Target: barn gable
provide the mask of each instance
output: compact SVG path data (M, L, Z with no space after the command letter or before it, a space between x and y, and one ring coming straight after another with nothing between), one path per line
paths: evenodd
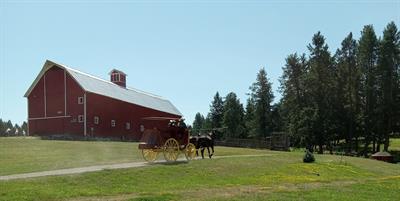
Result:
M71 77L76 81L83 90L89 92L105 96L126 102L152 109L171 114L175 115L182 116L182 115L174 105L169 101L161 97L135 89L129 87L125 88L118 85L109 81L104 80L60 64L47 60L39 74L27 91L24 96L28 97L31 92L36 85L40 80L40 79L45 73L48 70L54 66L56 66L66 70Z

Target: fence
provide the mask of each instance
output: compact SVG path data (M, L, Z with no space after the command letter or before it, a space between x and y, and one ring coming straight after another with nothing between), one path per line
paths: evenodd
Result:
M266 139L243 139L231 138L223 140L215 141L215 145L220 146L239 147L252 148L267 149L278 150L282 150L286 151L289 150L290 141L288 137L285 133L271 133L273 134L269 137L264 138Z

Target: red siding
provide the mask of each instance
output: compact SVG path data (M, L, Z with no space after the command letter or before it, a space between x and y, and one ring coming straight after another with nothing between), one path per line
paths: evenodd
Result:
M28 97L28 110L29 108L28 114L28 118L34 118L43 117L45 116L45 112L44 105L45 105L44 100L44 80L42 77L36 85L34 89L33 89Z
M140 130L140 125L144 125L145 128L151 128L156 127L160 129L166 129L169 121L143 121L142 117L171 117L178 118L179 116L170 114L136 105L111 98L91 93L87 93L87 131L89 135L98 136L103 136L122 137L130 139L140 139L141 135ZM99 116L99 124L94 124L94 117ZM116 127L111 126L111 120L116 120ZM131 129L126 129L126 124L128 121L131 125Z
M70 134L75 134L84 135L84 126L83 122L78 122L78 116L80 115L84 115L84 104L78 104L78 97L84 97L84 92L83 90L75 80L67 73L66 79L67 91L67 107L66 112L67 110L67 116L71 117L67 119L68 123L64 125L66 126L66 132Z
M29 123L29 135L36 135L61 134L74 134L83 135L83 122L78 122L78 115L83 115L83 104L79 105L78 100L79 96L83 97L84 92L72 77L67 72L66 74L64 83L64 70L57 67L53 67L47 71L34 88L28 97L29 113L28 119ZM67 101L66 113L65 110L65 97ZM44 103L45 97L44 92L46 92L46 104ZM45 113L44 105L46 105L46 114Z
M84 104L78 104L78 97L84 97L85 92L74 79L67 72L64 77L65 70L58 67L52 67L47 71L34 88L28 97L29 113L29 135L67 134L84 135L84 122L79 122L79 116L84 114ZM167 113L125 102L108 97L92 93L86 92L86 121L87 135L91 136L106 137L119 137L127 139L140 139L141 135L140 128L140 124L147 128L152 128L156 127L162 130L167 128L168 120L158 121L143 121L142 117L168 117L179 118L180 116ZM94 124L94 117L99 116L99 124ZM116 121L115 127L111 127L111 119ZM130 123L130 129L126 129L126 123ZM47 105L46 115L44 105ZM46 104L44 94L46 91Z
M55 66L47 71L44 78L45 78L46 90L46 96L47 116L50 117L59 116L63 116L65 115L64 110L65 101L64 97L65 93L64 80L64 70Z

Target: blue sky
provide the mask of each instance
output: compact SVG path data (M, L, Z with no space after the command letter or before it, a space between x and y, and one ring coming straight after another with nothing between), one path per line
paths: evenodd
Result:
M249 86L254 82L258 71L261 67L265 68L272 83L276 102L281 96L278 91L279 82L286 55L296 52L306 53L313 34L320 30L326 39L332 53L350 31L358 38L364 25L373 24L377 35L381 35L384 28L390 21L395 21L399 28L400 18L400 1L258 1L76 1L16 1L0 0L0 118L19 123L27 119L27 104L24 94L39 72L47 58L101 78L108 79L108 72L114 67L128 74L126 85L163 96L171 101L184 114L188 123L192 122L196 111L206 115L212 98L217 91L224 96L231 91L237 94L243 104L246 100Z

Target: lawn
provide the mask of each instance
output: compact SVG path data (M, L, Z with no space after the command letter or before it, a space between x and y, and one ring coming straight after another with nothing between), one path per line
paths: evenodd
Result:
M390 142L389 150L398 151L400 151L400 138L392 138L391 137Z
M368 159L327 155L316 155L317 162L313 164L302 164L302 152L276 152L265 150L257 150L236 148L216 147L216 156L223 155L243 155L232 157L198 160L187 163L163 164L155 164L146 167L95 172L75 175L46 177L0 182L0 200L145 200L393 200L397 199L400 188L400 165L386 163ZM74 142L44 141L28 139L15 139L34 147L43 143L67 143L62 146L87 146L92 143L107 147L115 146L116 154L126 146L131 147L132 143L104 142ZM111 163L111 162L141 160L138 154L129 154L124 157L120 156L118 160L102 159L102 162ZM83 165L73 159L65 156L60 158L52 158L53 162L63 164L62 160L67 160L75 165ZM57 152L58 146L48 146L54 150L41 153L42 157L46 157L46 153ZM4 166L2 158L0 167L7 170ZM242 156L244 155L260 155L258 156ZM76 148L82 151L86 148ZM2 157L8 155L1 153ZM20 153L19 157L25 155Z
M89 141L68 141L46 140L42 140L32 137L0 137L0 175L6 175L39 171L78 167L93 165L98 165L129 162L143 161L141 153L137 148L139 144L130 142L111 142ZM235 148L218 149L218 156L228 155L264 153L262 150L242 149L239 154ZM162 160L162 155L158 157Z

